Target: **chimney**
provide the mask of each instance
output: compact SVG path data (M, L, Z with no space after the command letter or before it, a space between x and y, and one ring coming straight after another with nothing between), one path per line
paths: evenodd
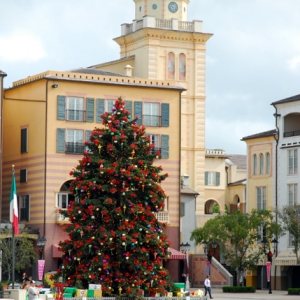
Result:
M183 184L183 186L187 186L188 188L189 184L189 175L185 174L182 176L181 175L181 180Z
M133 69L134 68L129 65L126 65L124 69L125 69L125 75L128 76L132 77Z

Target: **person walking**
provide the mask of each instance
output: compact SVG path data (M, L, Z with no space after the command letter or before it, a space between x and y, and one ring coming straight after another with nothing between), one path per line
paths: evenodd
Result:
M210 277L211 276L207 275L205 281L204 280L205 291L205 295L206 297L208 291L210 298L210 299L214 299L213 298L211 294L211 286Z

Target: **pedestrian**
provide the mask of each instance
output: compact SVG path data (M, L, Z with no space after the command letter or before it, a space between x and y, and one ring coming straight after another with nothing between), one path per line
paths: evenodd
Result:
M28 291L30 284L28 282L24 282L21 287L22 289L26 290L26 300L29 300L28 295Z
M26 272L25 274L24 272L22 278L21 283L28 282L29 281L29 277L28 279Z
M205 295L206 297L208 291L210 298L210 299L214 299L213 298L211 294L211 284L210 277L211 276L207 275L205 281L204 280L205 291Z
M36 284L34 280L31 280L30 282L30 286L28 290L28 299L31 300L35 300L39 299L39 291L36 287L35 284Z

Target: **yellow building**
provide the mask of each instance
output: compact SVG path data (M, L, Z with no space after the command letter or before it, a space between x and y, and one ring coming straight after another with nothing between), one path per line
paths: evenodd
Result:
M179 238L180 168L180 101L183 88L176 86L174 81L151 80L129 77L103 71L87 69L80 69L67 72L49 71L26 78L13 83L13 87L5 90L3 104L4 117L3 122L3 197L2 220L9 220L9 200L11 181L11 166L15 164L15 171L19 204L19 221L33 228L38 228L41 236L45 236L47 240L45 251L45 270L57 270L59 254L57 247L58 242L66 237L63 227L68 221L62 219L58 209L65 209L72 198L69 191L70 171L75 166L85 150L84 144L94 127L101 127L101 114L106 111L111 111L115 100L120 96L126 101L126 108L134 115L139 115L142 107L147 107L147 117L141 120L142 124L146 126L146 131L161 153L161 158L154 163L161 165L169 177L162 185L167 195L165 211L158 213L158 219L168 223L166 232L173 245L177 245Z
M206 57L206 43L212 34L202 33L202 21L188 21L188 5L190 0L165 1L145 0L135 0L135 18L133 23L121 24L121 36L114 39L120 45L120 59L92 66L98 69L107 70L113 72L132 74L135 76L152 80L174 80L176 84L187 90L182 94L181 105L181 117L182 121L181 132L181 175L185 174L189 175L191 188L197 191L198 195L196 203L196 214L201 215L204 211L204 176L205 154L205 97ZM142 114L147 114L144 108ZM197 221L197 226L200 221L200 216Z
M276 150L276 129L264 132L245 137L241 140L246 142L247 146L247 187L248 211L264 209L273 210L275 207L275 184ZM265 261L260 261L256 271L247 272L247 285L250 285L260 289L267 288L267 284L265 270ZM274 265L272 265L272 274L274 274ZM272 285L274 288L274 281L272 278Z

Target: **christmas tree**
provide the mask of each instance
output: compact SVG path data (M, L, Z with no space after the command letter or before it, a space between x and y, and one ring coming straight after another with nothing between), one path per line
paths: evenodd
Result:
M146 135L144 126L137 125L136 120L131 120L129 111L125 109L125 102L120 97L115 103L111 113L104 113L101 117L103 121L104 128L95 128L86 144L87 150L76 168L72 170L71 174L74 178L70 188L76 199L70 203L67 210L60 212L64 216L70 219L70 224L66 228L69 238L59 244L63 252L62 265L55 277L56 282L61 277L68 285L86 289L90 283L101 284L103 296L136 296L144 291L145 295L153 296L158 293L163 294L170 289L170 280L168 272L163 266L163 261L169 257L168 248L170 244L163 230L163 224L158 221L155 214L163 209L166 195L160 185L161 181L166 178L168 174L160 174L163 167L154 165L154 159L159 157L160 153L154 153L154 146Z

